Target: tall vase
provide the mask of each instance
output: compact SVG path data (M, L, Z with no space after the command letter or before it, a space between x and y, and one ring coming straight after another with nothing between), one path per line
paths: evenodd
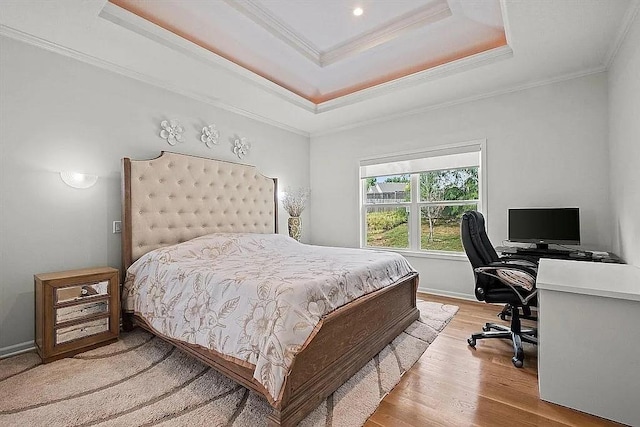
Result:
M300 241L301 233L301 218L299 217L289 217L288 220L288 226L289 236L293 238L297 241Z

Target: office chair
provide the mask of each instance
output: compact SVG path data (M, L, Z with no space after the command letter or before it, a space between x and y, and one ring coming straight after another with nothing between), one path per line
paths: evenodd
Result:
M481 213L474 211L468 211L463 214L461 225L461 236L463 245L473 269L475 278L475 293L477 300L489 303L503 303L508 304L499 315L502 319L511 318L511 327L487 322L482 328L483 332L472 334L467 341L470 346L475 348L477 339L506 338L512 340L514 351L513 364L519 368L523 366L524 356L522 341L537 344L537 329L521 329L521 318L534 319L531 315L530 307L537 305L537 290L535 286L537 271L537 263L526 259L500 258L491 244L485 231L484 218Z

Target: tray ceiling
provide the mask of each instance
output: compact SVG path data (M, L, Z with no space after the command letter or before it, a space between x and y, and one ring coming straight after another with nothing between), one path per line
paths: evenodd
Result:
M108 0L113 4L240 66L315 104L319 104L408 76L503 46L507 43L499 0L365 0L355 1L335 0L313 1L265 0L163 1L140 0ZM361 16L353 16L354 7L361 7L364 12Z
M62 1L16 0L0 2L0 46L9 39L18 40L185 96L191 99L302 135L318 135L370 124L542 85L606 71L611 63L632 22L640 16L640 0L499 0L500 20L504 23L502 32L508 44L421 71L318 104L312 102L233 62L106 0L68 0ZM336 78L340 77L349 63L374 52L375 56L412 48L411 35L447 24L461 14L474 25L493 27L492 20L497 9L487 9L485 0L449 0L450 17L409 29L391 41L322 67L293 47L298 45L284 40L222 0L154 0L164 4L195 3L217 6L223 15L212 21L205 16L194 17L192 26L202 25L208 31L216 31L226 43L242 48L248 43L239 39L246 29L234 31L242 26L253 28L263 36L249 38L248 47L266 62L275 60L275 50L259 50L254 47L269 37L272 45L298 59L284 62L283 68L275 68L274 80L284 81L283 77L304 64L316 73L341 69ZM327 51L339 41L351 40L407 13L405 9L378 9L377 4L388 5L388 0L374 0L374 10L363 2L364 16L371 18L363 28L347 27L342 34L333 28L318 34L328 39L314 39L315 31L303 32L314 25L329 27L326 19L305 21L298 19L290 27L319 51ZM426 7L428 2L396 0L393 4ZM291 0L293 7L315 4L316 0ZM317 77L311 72L298 77L307 80ZM331 0L318 0L328 7L338 2ZM372 69L353 71L363 76ZM277 4L278 0L264 0L266 5ZM233 31L223 33L219 30L230 26ZM281 20L280 16L274 8L270 13ZM294 9L287 9L285 13L298 14Z

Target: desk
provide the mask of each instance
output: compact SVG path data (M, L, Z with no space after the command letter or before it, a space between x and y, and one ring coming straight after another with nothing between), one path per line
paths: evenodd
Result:
M532 258L538 260L543 258L569 260L608 263L623 264L624 261L614 253L608 252L604 256L592 257L590 251L577 250L573 252L566 251L548 252L541 251L530 254L517 252L518 247L500 246L495 248L498 253L504 257L523 257Z
M538 372L540 395L541 399L630 425L640 426L640 407L638 398L640 394L640 268L631 265L578 262L549 259L541 259L537 278L539 319Z

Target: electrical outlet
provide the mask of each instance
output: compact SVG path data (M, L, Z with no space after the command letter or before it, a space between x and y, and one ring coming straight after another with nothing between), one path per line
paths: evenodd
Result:
M113 234L121 233L121 221L113 221L113 227L112 225Z

